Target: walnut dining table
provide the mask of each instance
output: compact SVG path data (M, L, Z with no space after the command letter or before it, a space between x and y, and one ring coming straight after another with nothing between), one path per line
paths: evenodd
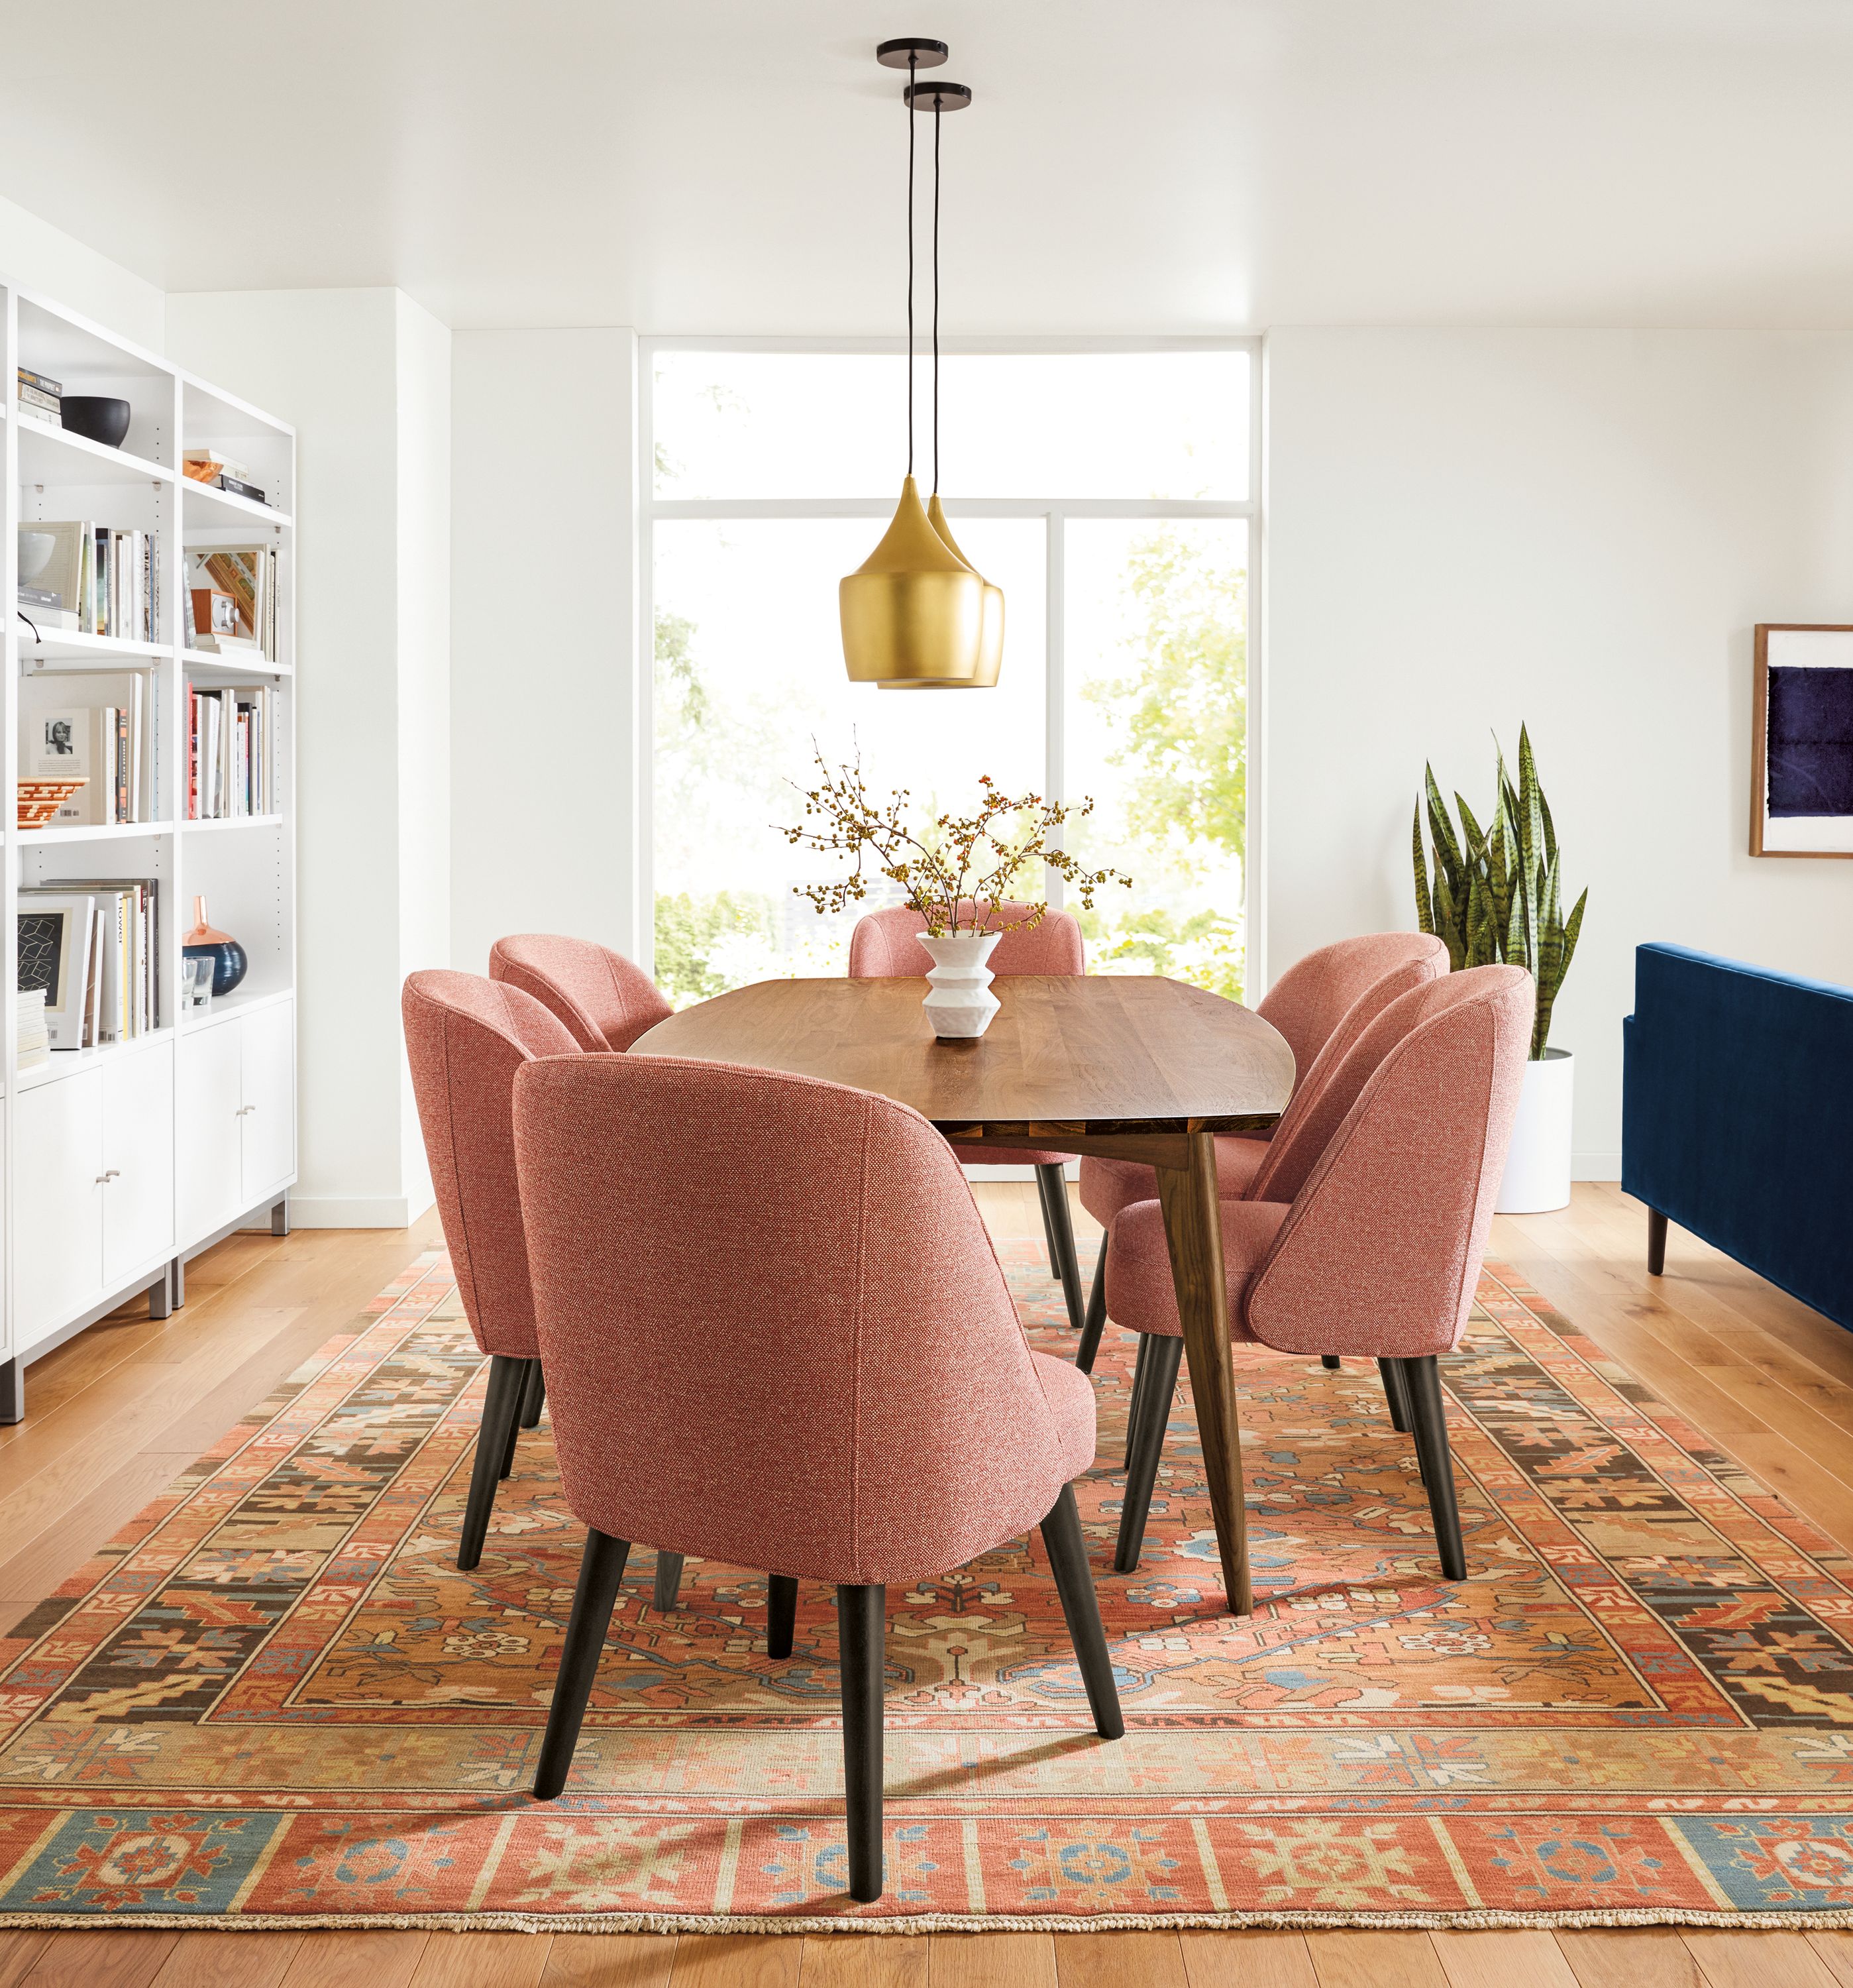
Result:
M629 1053L728 1062L832 1080L912 1106L950 1139L1141 1161L1156 1170L1226 1594L1232 1613L1249 1614L1252 1602L1214 1146L1217 1134L1266 1130L1276 1123L1294 1088L1295 1061L1284 1039L1255 1013L1238 1004L1162 976L1009 976L993 983L1001 1009L981 1039L937 1040L921 1006L926 984L917 979L780 980L747 986L674 1014L637 1038Z

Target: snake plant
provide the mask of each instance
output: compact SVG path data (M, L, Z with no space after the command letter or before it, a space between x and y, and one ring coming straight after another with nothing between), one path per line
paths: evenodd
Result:
M1534 1060L1544 1057L1552 1010L1577 945L1588 894L1585 888L1566 921L1561 915L1558 849L1551 813L1542 791L1528 735L1521 725L1516 786L1495 740L1499 794L1490 822L1483 830L1463 797L1454 796L1460 820L1458 833L1429 767L1425 767L1425 795L1416 802L1412 833L1417 917L1423 932L1439 935L1448 947L1451 970L1494 963L1522 965L1533 975L1537 987L1536 1015L1529 1057ZM1433 849L1433 888L1422 830L1425 802Z

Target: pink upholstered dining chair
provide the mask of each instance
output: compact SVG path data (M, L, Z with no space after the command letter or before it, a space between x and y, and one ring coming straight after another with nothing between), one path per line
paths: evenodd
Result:
M1381 1013L1402 995L1447 972L1446 946L1438 937L1418 933L1393 932L1365 935L1321 948L1289 969L1257 1009L1285 1036L1295 1054L1297 1084L1287 1111L1270 1133L1220 1137L1216 1142L1220 1192L1224 1199L1249 1195L1273 1144L1306 1122L1310 1107L1352 1043ZM1128 1160L1084 1157L1080 1167L1079 1194L1082 1205L1102 1224L1102 1236L1076 1362L1091 1371L1107 1316L1105 1271L1108 1227L1120 1209L1156 1197L1156 1179L1150 1166Z
M563 1023L582 1050L626 1050L640 1035L673 1012L670 1004L643 970L617 952L597 942L563 935L525 933L497 940L489 955L491 979L517 986L546 1006Z
M1082 1282L1064 1175L1064 1155L1050 1150L1006 1148L991 1144L955 1142L954 1150L964 1164L1034 1167L1051 1270L1061 1282L1071 1326L1080 1331L1085 1316ZM1080 976L1087 970L1079 922L1069 913L1051 911L1034 925L1021 925L1003 934L990 957L990 969L996 978L1018 975ZM922 922L919 912L904 906L864 915L852 932L847 972L850 978L925 977L933 962L916 939ZM1002 923L1025 916L1031 907L1018 901L1001 901L992 907L989 922ZM968 900L960 906L962 919L974 908Z
M624 956L598 942L561 935L525 934L507 936L494 942L489 957L491 979L518 986L542 1002L567 1028L580 1048L590 1051L625 1051L640 1036L673 1011L649 975ZM676 1607L683 1564L679 1555L659 1554L654 1570L653 1603L659 1612L669 1613ZM520 1415L522 1427L537 1426L545 1404L545 1371L538 1362L534 1365Z
M515 1085L515 1147L564 1498L589 1532L534 1790L549 1800L565 1787L630 1543L772 1570L767 1641L773 1658L791 1655L798 1581L833 1584L843 1704L850 1893L862 1902L880 1895L885 1587L939 1574L1040 1524L1098 1733L1117 1738L1123 1727L1070 1481L1094 1460L1092 1390L1073 1368L1029 1347L977 1209L945 1141L912 1110L872 1094L782 1073L677 1060L602 1057L546 1060L525 1067Z
M1456 1344L1470 1312L1521 1087L1535 1001L1531 976L1517 966L1489 966L1456 972L1400 996L1354 1044L1327 1098L1340 1121L1325 1138L1308 1138L1245 1199L1221 1204L1231 1337L1296 1354L1358 1354L1379 1360L1399 1428L1412 1423L1446 1579L1466 1577L1437 1358ZM1137 1400L1115 1567L1123 1573L1136 1567L1183 1347L1161 1209L1154 1200L1119 1210L1109 1231L1107 1300L1115 1320L1139 1333L1149 1358Z
M417 1106L447 1249L469 1325L480 1351L490 1357L490 1372L457 1562L466 1571L478 1564L498 1481L510 1472L525 1398L542 1371L515 1161L512 1102L515 1072L532 1057L574 1053L574 1038L547 1008L523 991L461 972L423 970L409 975L402 990L402 1021Z

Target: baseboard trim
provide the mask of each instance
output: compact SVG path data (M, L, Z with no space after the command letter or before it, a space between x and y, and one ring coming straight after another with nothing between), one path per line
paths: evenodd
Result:
M416 1215L407 1197L325 1198L304 1196L293 1192L289 1196L290 1219L292 1227L305 1229L402 1229L410 1226Z

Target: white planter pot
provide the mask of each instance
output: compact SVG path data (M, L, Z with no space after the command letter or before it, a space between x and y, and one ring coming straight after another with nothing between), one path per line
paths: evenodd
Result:
M937 1036L969 1040L983 1035L1001 1005L989 990L993 977L987 962L1001 934L987 932L935 938L923 933L916 935L935 963L926 976L930 987L923 1004Z
M1496 1210L1502 1213L1537 1212L1564 1208L1571 1200L1571 1141L1574 1058L1570 1052L1548 1048L1542 1060L1527 1061L1510 1150L1497 1195Z

